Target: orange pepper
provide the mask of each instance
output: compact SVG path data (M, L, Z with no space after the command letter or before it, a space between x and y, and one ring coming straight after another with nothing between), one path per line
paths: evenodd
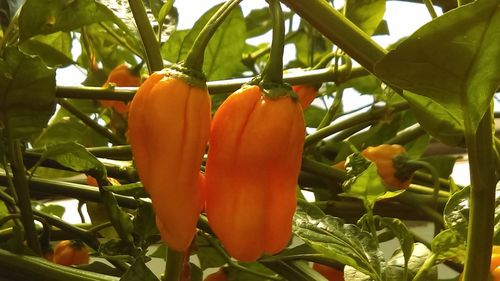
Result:
M313 263L313 269L317 271L327 279L330 281L342 281L344 280L344 276L343 272L331 267L317 263Z
M209 222L214 232L230 255L242 261L254 261L263 254L274 254L285 248L291 237L292 218L296 207L296 193L297 181L300 170L305 131L303 115L300 104L288 95L276 98L266 97L259 86L244 86L226 99L216 112L212 123L206 171L206 182L207 194L206 211Z
M128 136L139 177L150 196L156 215L157 225L163 240L173 249L177 251L184 251L189 247L196 231L196 224L203 205L202 178L200 167L209 136L211 115L211 102L205 82L187 75L176 69L166 69L154 73L140 86L131 103L128 118Z
M72 265L89 264L89 254L87 249L83 243L79 241L73 240L62 240L54 247L53 258L53 262L59 264L68 266Z
M141 83L141 77L125 64L120 64L113 69L109 74L107 80L103 85L103 87L107 87L112 84L116 86L123 87L138 87ZM127 115L128 111L128 107L127 103L121 101L109 100L101 100L100 102L103 106L115 109L116 111L125 116Z
M400 145L396 144L391 145L387 144L383 144L375 147L370 146L362 151L362 155L369 160L375 163L377 167L377 172L384 182L384 183L393 188L400 189L404 189L409 187L411 179L411 175L407 178L403 178L398 177L396 168L394 166L393 159L398 155L405 153L406 151L404 147Z
M299 101L303 109L307 108L317 96L318 91L317 87L310 85L304 84L302 85L296 85L292 86L293 91L298 95L299 99Z
M204 280L205 281L228 281L228 279L227 275L223 269L221 268L220 270L207 276Z

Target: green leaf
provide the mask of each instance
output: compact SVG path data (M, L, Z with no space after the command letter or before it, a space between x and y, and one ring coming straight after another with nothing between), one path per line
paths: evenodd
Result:
M313 105L311 105L304 110L304 114L305 122L307 127L316 128L321 122L323 118L326 113L326 110Z
M135 256L135 249L127 242L122 240L112 239L104 243L101 243L99 250L100 256L105 257L111 257L115 259L122 259L127 261L131 259L131 256Z
M143 204L138 208L137 213L132 222L133 224L133 233L139 237L138 241L148 241L148 244L158 241L159 233L156 224L154 212L153 207L149 204Z
M328 258L336 260L342 263L353 267L361 272L370 276L374 279L379 280L382 270L385 265L382 252L379 250L375 241L368 232L363 231L354 225L346 224L340 219L332 217L327 215L320 219L313 219L304 212L298 211L294 217L293 233L314 249Z
M32 204L36 210L41 211L41 212L55 216L59 218L62 218L65 212L65 208L63 206L52 204L43 204L38 202L34 202L33 200Z
M272 29L272 22L269 10L270 9L266 7L264 8L251 10L249 14L245 17L246 33L246 37L249 38L255 37L264 34Z
M165 259L165 258L167 255L167 246L164 244L159 244L157 248L149 255L150 257L155 258Z
M412 112L419 123L427 132L435 138L444 143L453 146L462 146L465 144L464 133L464 124L462 119L457 112L453 112L438 103L427 97L418 95L407 91L404 91L402 95L408 102Z
M345 7L345 15L346 17L369 35L373 35L377 29L381 22L385 14L386 2L385 0L347 0Z
M445 108L458 120L468 120L471 129L475 131L480 120L490 105L492 97L500 82L500 37L500 8L497 1L476 1L446 13L423 26L382 59L375 67L375 73L383 80L390 84L430 98Z
M2 112L0 122L3 122L9 130L11 137L27 139L40 133L47 124L55 109L55 89L56 85L55 74L55 70L47 67L40 58L26 55L22 53L16 48L11 47L4 50L4 56L0 60L0 112Z
M430 256L432 253L424 244L420 243L415 243L413 247L414 249L410 258L408 262L408 280L412 280L416 274ZM394 254L388 262L387 270L385 271L386 275L387 281L399 281L406 280L403 278L404 274L404 260L403 253L399 250L394 253ZM437 280L438 271L436 266L433 266L427 273L423 280Z
M245 23L240 6L234 8L219 27L209 42L205 51L204 65L203 70L209 80L218 80L233 77L236 73L240 72L245 68L241 62L241 55L245 46ZM184 60L192 46L196 37L206 24L211 17L221 5L217 5L212 8L203 15L194 25L189 31L176 31L162 47L163 56L168 60L172 62L176 62Z
M58 32L48 35L39 35L25 41L20 45L20 49L27 54L40 56L45 63L50 66L59 66L64 67L75 63L72 58L71 50L72 44L72 40L70 34L67 32Z
M432 252L437 255L437 260L452 260L458 263L464 263L466 255L466 249L465 240L452 229L446 229L433 238L431 245Z
M434 156L430 156L423 158L419 159L428 163L434 167L438 173L439 177L444 178L449 178L452 172L455 165L456 159L457 161L457 156L443 155L438 155Z
M157 281L159 280L153 272L146 266L144 258L141 254L140 256L137 257L132 265L125 273L120 279L120 281Z
M85 147L74 142L68 142L54 145L47 148L47 149L42 155L40 161L47 159L51 159L68 168L70 168L75 171L88 173L92 175L97 179L106 176L106 170L104 166L97 158L87 151Z
M468 229L468 221L470 208L469 201L470 187L468 186L453 194L449 199L444 209L443 216L447 228L451 229L461 236L463 240L466 240ZM498 194L498 188L497 191Z
M197 248L197 255L200 262L201 269L204 270L208 268L215 268L220 267L226 264L226 260L224 256L213 247L209 241L204 237L200 235L196 235L195 241Z
M71 31L77 28L94 23L115 19L115 15L103 5L93 0L66 0L62 1L44 0L26 0L21 10L19 17L20 40L23 41L35 35L42 34L49 34L60 31Z
M228 267L226 272L229 281L269 281L269 279L258 276L249 272L243 271L233 267ZM259 263L255 262L251 263L241 263L239 264L250 269L253 271L258 272L272 276L276 276L276 273L270 270L266 267Z
M304 199L298 199L297 202L297 211L300 211L305 213L310 217L315 219L319 219L325 216L325 213L317 206L308 202Z
M401 247L400 250L404 259L404 263L402 264L405 268L409 262L411 257L414 250L414 241L413 237L404 223L400 220L396 218L388 218L376 216L374 218L376 223L381 227L387 228L389 230L395 235L399 242Z

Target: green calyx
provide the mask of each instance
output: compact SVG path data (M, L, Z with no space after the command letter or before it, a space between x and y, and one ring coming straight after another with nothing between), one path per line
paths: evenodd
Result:
M207 88L206 79L205 75L200 71L187 67L186 67L181 63L177 63L179 64L174 64L169 66L163 70L168 76L174 77L180 79L184 81L189 85L193 87L205 89Z
M394 156L393 161L394 171L395 169L394 175L396 178L402 182L404 182L408 180L413 176L414 172L420 168L420 166L416 165L412 165L410 160L407 155L405 153Z
M271 99L277 99L283 97L291 97L294 101L298 102L298 97L296 93L292 90L291 86L285 83L265 82L267 81L262 80L259 82L254 82L254 84L258 84L261 89L264 96Z

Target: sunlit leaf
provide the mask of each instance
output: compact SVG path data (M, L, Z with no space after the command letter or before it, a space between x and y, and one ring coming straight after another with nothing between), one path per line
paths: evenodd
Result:
M385 14L385 10L386 0L347 0L345 7L345 13L346 17L350 20L369 35L373 35L377 29L381 22Z
M475 131L480 120L489 107L493 95L500 83L500 35L500 8L496 1L476 1L446 13L423 26L381 60L375 67L375 73L386 82L417 94L431 98L451 113L455 120L470 120L471 129Z

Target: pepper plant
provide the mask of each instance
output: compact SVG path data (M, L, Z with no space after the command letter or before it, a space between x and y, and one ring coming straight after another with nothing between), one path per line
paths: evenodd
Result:
M209 9L186 30L176 28L180 15L173 0L95 1L4 0L0 4L0 277L14 280L299 280L407 281L444 280L437 267L443 263L456 272L454 280L498 280L496 245L500 245L499 204L500 143L495 134L495 95L500 85L500 4L499 0L423 1L431 19L412 34L385 48L375 42L373 36L389 33L385 19L386 0L347 1L340 7L327 0L263 0L261 8L244 13L242 0L228 0ZM60 242L72 240L91 255L89 263L68 266L53 262L62 258L52 248ZM470 185L458 186L451 176L459 154L468 156ZM416 232L410 221L426 221L435 230L430 238ZM352 95L368 97L369 102L352 109L345 107ZM80 84L69 83L69 69L79 69L86 77ZM249 39L271 32L271 39L257 46ZM284 60L285 44L295 50L293 58ZM65 209L58 203L60 199L78 203ZM386 250L387 241L396 241L395 249ZM64 213L77 213L79 218L68 220Z

